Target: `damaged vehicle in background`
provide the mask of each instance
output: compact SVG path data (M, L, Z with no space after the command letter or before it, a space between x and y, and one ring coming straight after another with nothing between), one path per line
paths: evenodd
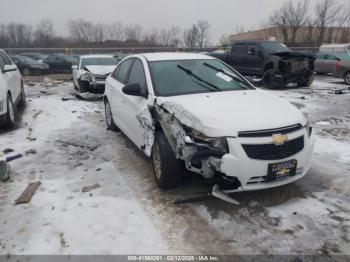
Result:
M84 93L103 94L105 89L105 82L107 77L115 68L117 64L118 60L111 55L81 55L77 65L73 65L72 68L73 79L75 87L79 92Z
M295 83L300 87L307 87L311 85L314 79L313 73L315 56L299 52L294 52L282 43L271 41L237 41L230 46L230 50L225 53L211 53L210 55L219 59L236 69L237 71L246 76L262 78L263 85L267 88L282 88L291 83Z
M47 64L40 62L28 57L19 55L16 55L11 57L14 62L17 66L20 71L24 76L37 75L47 74L49 71L49 67Z
M155 178L159 188L166 189L179 186L187 170L199 174L214 185L213 194L224 196L228 193L269 188L283 185L298 180L306 174L309 168L314 144L314 133L308 122L300 111L288 102L265 91L257 89L236 71L219 60L209 56L199 54L171 53L154 53L148 54L132 55L121 61L115 71L107 78L104 102L108 129L115 130L119 129L128 136L137 147L153 160Z

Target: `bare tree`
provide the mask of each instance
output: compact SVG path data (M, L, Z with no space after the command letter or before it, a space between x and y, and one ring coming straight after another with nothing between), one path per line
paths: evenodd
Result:
M320 45L324 42L326 34L326 29L334 23L335 19L335 18L340 11L342 6L338 6L336 2L333 0L321 0L316 6L316 15L315 24L318 30L318 33L317 44Z
M197 24L198 32L198 44L201 49L203 47L208 43L209 39L209 32L210 24L209 22L204 20L199 20Z
M103 42L105 40L106 30L105 31L106 26L103 24L100 23L98 24L93 25L93 39L91 39L95 42Z
M110 40L118 41L122 41L124 38L124 28L122 22L118 22L111 24L107 26L106 32L107 34L107 38Z
M335 18L335 23L337 28L335 34L334 38L334 42L338 42L338 38L340 37L341 31L347 31L343 29L345 28L343 27L349 27L346 25L349 25L350 21L350 5L346 6L348 7L343 7L339 12L339 13Z
M179 36L181 31L181 28L178 26L173 26L169 29L170 37L170 45L174 47L179 47L177 46L181 45L181 41Z
M126 40L134 40L139 41L141 40L142 32L142 26L136 24L134 25L129 25L124 28L124 32L125 34Z
M221 36L219 40L219 44L222 46L225 46L231 43L231 38L229 34L225 34Z
M159 33L158 35L158 30L154 29L151 30L146 32L145 31L143 38L143 44L150 47L157 46L158 44L158 39Z
M197 46L198 41L199 37L199 31L198 27L194 24L191 28L184 31L183 34L183 38L184 44L188 47L192 48Z
M171 34L170 30L166 29L162 29L159 34L159 41L162 46L169 46L170 44Z
M41 47L48 47L52 45L53 40L55 37L55 32L53 23L50 19L46 18L39 21L39 22L36 26L35 32L34 34L35 38L34 42L35 40L36 45L40 46Z
M289 44L295 44L296 42L297 34L301 27L305 26L307 19L309 0L302 0L296 3L290 0L284 4L281 8L277 10L271 15L270 20L270 24L278 29L282 33L284 43Z
M281 33L283 38L283 42L286 44L288 44L289 36L289 25L288 20L287 18L289 14L288 12L288 8L286 4L284 4L279 10L275 10L271 16L270 17L270 25L274 27L277 27L278 29Z
M92 22L86 21L82 19L79 19L75 20L69 20L68 24L70 35L75 41L84 46L89 42L93 41L93 37L95 33L94 26Z
M8 45L12 47L30 47L33 40L32 27L33 26L19 23L9 23L6 27L7 36L8 40Z

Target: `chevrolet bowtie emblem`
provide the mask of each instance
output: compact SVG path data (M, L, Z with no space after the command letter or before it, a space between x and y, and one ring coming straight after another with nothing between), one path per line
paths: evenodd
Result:
M274 134L272 137L272 139L274 143L277 146L282 145L286 144L285 143L288 139L289 138L285 135L279 134Z

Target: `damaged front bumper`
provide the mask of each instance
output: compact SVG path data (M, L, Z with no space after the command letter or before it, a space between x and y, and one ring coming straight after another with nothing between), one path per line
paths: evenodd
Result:
M96 76L92 75L88 78L79 78L78 80L78 84L81 92L84 93L86 92L96 94L104 94L105 90L105 86L106 76Z
M276 71L272 74L271 79L273 82L286 85L286 84L293 83L300 83L304 82L308 79L313 75L313 71L311 70L305 69L303 70L294 72L282 73L278 71Z

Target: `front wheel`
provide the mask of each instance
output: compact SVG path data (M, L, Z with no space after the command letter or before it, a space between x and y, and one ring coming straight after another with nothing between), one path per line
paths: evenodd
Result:
M157 184L159 188L164 189L169 189L177 187L181 184L183 175L185 172L185 170L181 160L176 159L175 155L166 137L163 132L159 131L155 135L155 142L152 149L152 156L155 178Z
M26 99L25 95L24 86L22 82L21 84L21 88L20 99L18 103L19 108L20 107L24 107L26 103Z
M313 84L314 79L314 75L312 75L297 84L299 87L307 87L311 86L312 82Z
M350 85L350 71L349 71L347 72L346 72L344 76L344 80L347 85Z
M117 126L116 126L114 122L112 113L110 104L107 98L105 101L105 115L107 127L107 130L117 131L119 130Z
M262 83L263 81L263 86L268 89L280 88L284 87L283 84L280 84L273 80L273 78L274 70L268 70L263 74Z
M15 109L11 95L8 95L7 98L7 110L5 118L5 122L2 125L7 128L13 128L15 124Z

